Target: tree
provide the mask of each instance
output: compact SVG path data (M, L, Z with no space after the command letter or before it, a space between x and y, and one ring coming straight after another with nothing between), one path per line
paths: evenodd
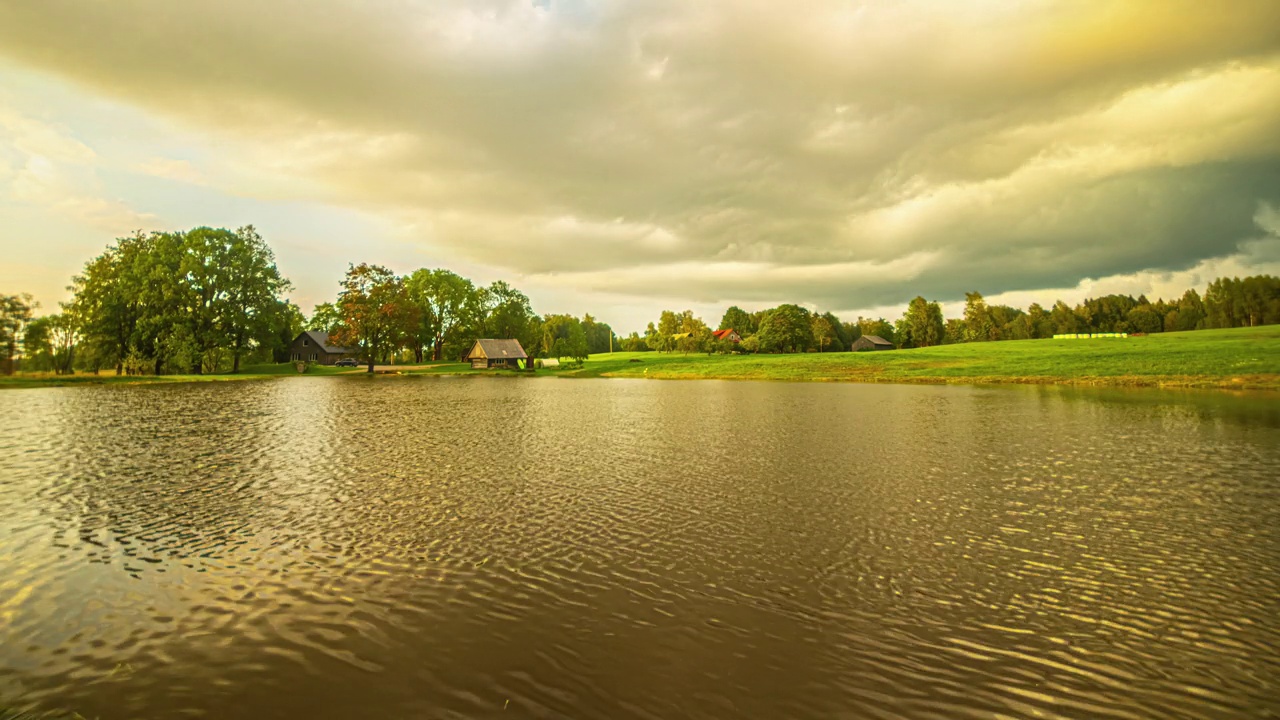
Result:
M7 375L12 375L15 369L14 362L18 354L20 343L27 325L31 320L35 305L30 294L0 296L0 371Z
M361 358L366 361L368 372L372 373L376 362L390 353L404 337L412 333L418 318L418 309L410 298L403 281L386 268L363 263L358 266L351 266L342 282L337 305L341 315L341 324L331 341L335 344L357 348Z
M484 314L481 319L482 335L486 337L517 339L528 353L536 353L541 331L541 320L532 309L528 298L521 292L502 281L496 281L482 292L484 299L481 304Z
M701 319L694 316L692 310L686 310L676 315L678 323L676 347L683 353L699 352L706 351L711 345L712 338L711 331Z
M1127 321L1130 331L1148 334L1162 332L1164 320L1151 303L1137 305L1127 313Z
M615 345L615 336L609 324L599 322L589 314L585 314L581 322L584 331L586 335L589 352L593 354L610 352Z
M192 370L198 375L208 369L216 369L219 358L219 350L228 343L223 317L229 312L230 273L235 237L229 230L199 227L185 233L179 270L185 291L188 327L195 354Z
M904 316L902 325L904 332L898 334L898 344L903 347L927 347L942 344L946 333L946 329L939 303L930 303L921 296L917 296L909 304Z
M1055 334L1074 334L1080 332L1079 328L1081 324L1080 318L1076 314L1065 302L1058 300L1049 314L1052 322Z
M298 306L287 300L275 302L272 312L272 340L270 350L272 362L281 363L289 361L291 354L291 345L293 341L307 326L306 320Z
M281 276L275 264L274 255L251 225L236 231L227 241L225 277L226 295L222 305L219 325L223 336L227 339L233 358L232 373L238 372L242 355L251 345L270 343L278 297L292 286Z
M823 352L827 344L831 342L835 335L835 330L828 318L822 315L814 315L811 317L810 321L812 337L818 348L819 352Z
M70 374L74 372L75 353L79 338L79 321L73 312L64 307L64 312L49 316L49 337L54 371L58 374Z
M444 269L421 269L410 275L405 284L412 302L417 308L418 324L410 335L416 359L422 361L425 348L430 347L433 360L441 360L445 345L456 342L458 331L479 316L479 295L471 281Z
M1030 337L1035 338L1051 338L1054 333L1053 322L1049 314L1045 312L1042 306L1036 303L1032 303L1028 309L1027 316L1031 329Z
M792 304L784 304L766 312L760 324L757 335L762 350L774 352L804 352L814 345L813 331L810 321L810 312L805 308Z
M851 324L842 322L840 319L830 312L826 312L821 315L826 319L832 328L831 350L836 351L847 351L851 349L852 343L856 338L850 332Z
M651 322L645 339L651 349L662 352L670 352L676 348L674 336L680 333L681 319L680 315L672 311L662 311L656 329Z
M966 293L966 303L964 313L966 328L965 341L987 341L999 339L999 330L982 295L977 292Z
M53 368L51 337L52 333L51 322L52 316L33 317L26 325L21 337L21 353L22 359L21 366L24 371L47 371Z
M637 332L633 332L625 338L621 339L620 344L621 349L625 352L643 352L652 350Z
M587 340L581 321L570 315L562 314L545 316L543 324L542 351L546 357L562 358L567 357L580 362L588 357Z
M341 322L341 314L334 303L322 303L315 306L311 317L306 324L306 329L331 334L336 332Z
M757 328L755 320L747 312L736 306L731 306L726 311L717 329L721 330L732 329L736 331L740 337L744 338L756 332Z
M94 368L114 366L117 375L123 374L123 362L134 340L142 307L142 288L137 276L138 257L146 252L150 240L139 232L132 236L118 239L101 254L87 262L81 274L74 277L70 289L74 295L73 303L81 320L81 331L88 349L89 359Z

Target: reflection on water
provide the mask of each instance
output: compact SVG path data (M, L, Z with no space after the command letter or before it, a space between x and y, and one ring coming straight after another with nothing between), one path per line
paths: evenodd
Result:
M292 378L269 383L14 391L0 398L0 597L0 702L75 710L88 717L607 717L611 718L830 717L1223 717L1279 713L1280 401L1264 396L890 386L496 378Z

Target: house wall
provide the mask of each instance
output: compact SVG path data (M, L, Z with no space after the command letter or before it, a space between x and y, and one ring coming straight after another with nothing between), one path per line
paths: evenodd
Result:
M291 361L309 361L324 365L333 365L345 355L325 352L323 348L310 341L309 338L298 338L290 345L290 355Z

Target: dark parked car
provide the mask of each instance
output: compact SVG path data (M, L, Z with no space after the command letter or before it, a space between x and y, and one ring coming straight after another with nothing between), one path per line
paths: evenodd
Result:
M358 363L355 359L351 358L343 358L338 360L335 364L336 367L358 367Z

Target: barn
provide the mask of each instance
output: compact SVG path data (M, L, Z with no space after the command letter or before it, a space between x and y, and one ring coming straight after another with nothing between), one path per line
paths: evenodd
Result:
M863 335L853 342L851 350L856 352L869 351L891 350L895 349L894 344L878 336L872 335Z
M528 357L518 340L512 339L477 339L464 358L475 369L512 368L523 367Z
M308 330L299 334L291 344L290 351L292 361L316 362L322 365L333 365L340 359L347 357L355 357L357 350L338 346L330 344L328 333Z

